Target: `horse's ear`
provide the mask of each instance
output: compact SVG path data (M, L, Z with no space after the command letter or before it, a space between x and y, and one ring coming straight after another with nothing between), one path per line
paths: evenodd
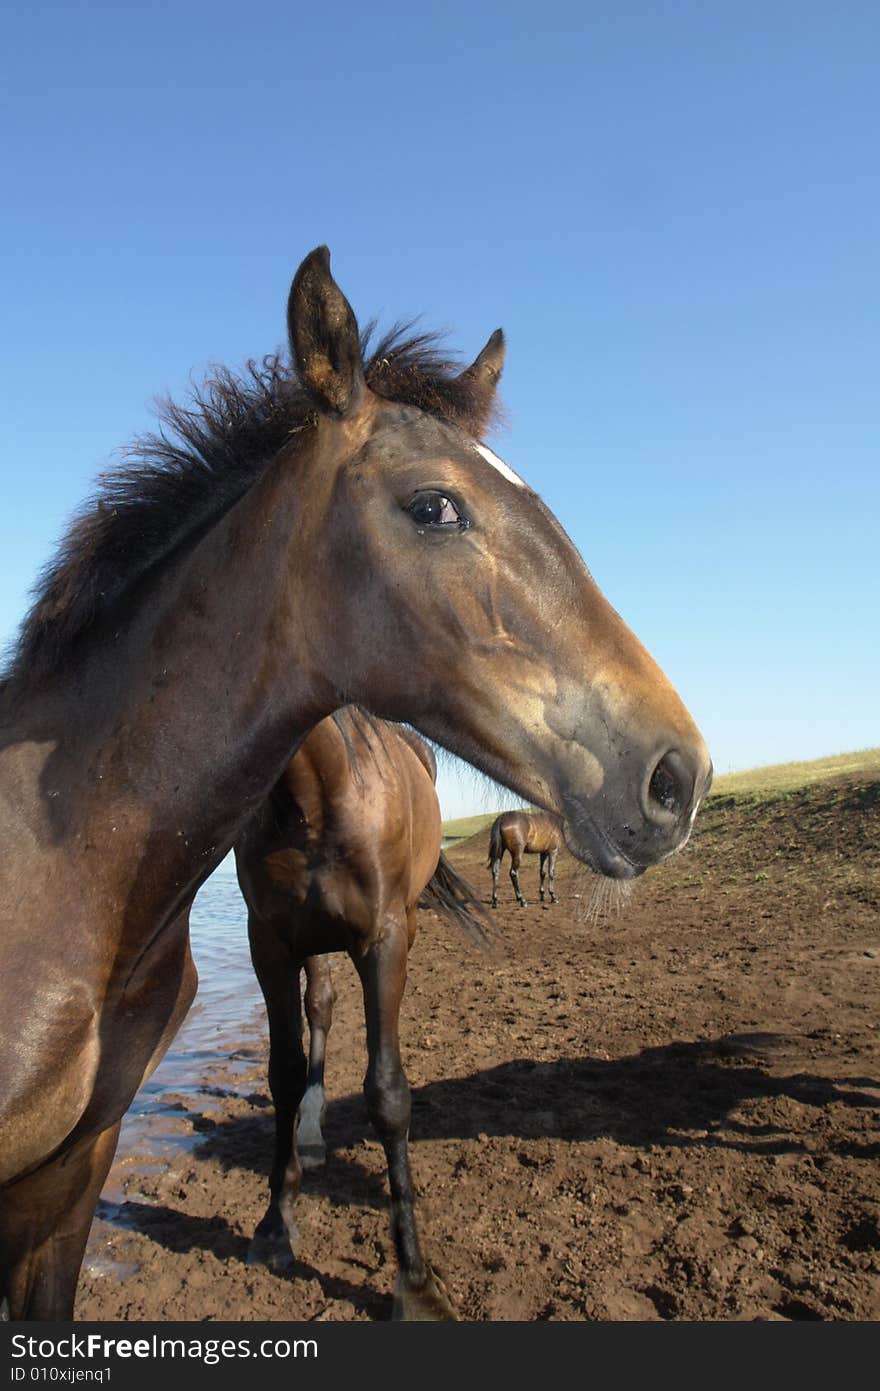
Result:
M472 364L460 376L474 380L494 391L503 370L506 348L503 330L498 328L492 334L486 344Z
M358 326L351 307L330 273L330 253L325 245L312 251L303 261L294 277L288 302L288 327L292 352L300 380L319 406L343 417L357 409L363 395L365 381Z
M496 389L503 369L506 348L503 331L499 328L495 330L473 363L461 373L460 380L468 382L474 391L475 397L475 424L480 428L476 431L480 434L490 418L494 405Z

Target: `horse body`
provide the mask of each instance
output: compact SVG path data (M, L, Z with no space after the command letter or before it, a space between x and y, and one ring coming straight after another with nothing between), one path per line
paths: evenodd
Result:
M290 1265L297 1239L293 1210L305 1163L322 1159L323 1051L334 998L325 951L348 951L362 982L367 1030L368 1064L364 1085L369 1113L386 1150L392 1195L392 1225L401 1273L396 1292L397 1309L409 1317L443 1317L452 1314L445 1293L422 1255L416 1228L407 1141L410 1113L409 1089L400 1058L398 1015L406 977L406 961L416 933L416 905L440 861L441 824L433 754L409 732L373 719L358 710L347 710L317 726L292 759L272 794L244 828L235 845L239 882L246 901L251 954L268 1010L270 1037L269 1081L275 1107L276 1137L269 1206L252 1241L251 1258L282 1269ZM303 1045L299 980L302 967L307 971L306 1008L310 1023L310 1054L307 1068Z
M531 489L495 466L480 447L504 353L497 333L468 370L454 372L421 344L385 345L365 364L356 321L321 248L302 263L291 289L288 314L294 372L271 362L243 382L221 373L191 409L169 408L168 435L149 442L74 525L39 593L0 691L0 960L3 1078L1 1090L0 1298L14 1318L70 1318L81 1254L122 1114L185 1012L194 987L185 920L193 896L280 777L306 732L339 707L355 701L387 719L403 720L562 819L573 853L611 877L632 877L685 843L711 773L706 747L675 691L600 593L568 538Z
M510 811L499 815L493 823L490 832L488 865L492 874L492 906L497 907L497 883L501 862L506 851L511 857L510 875L518 905L525 906L525 901L520 888L518 874L523 855L537 853L540 857L540 901L545 901L545 876L549 876L549 894L551 903L556 903L555 886L555 868L558 854L564 843L561 826L557 820L545 813L522 811Z
M314 727L289 763L269 796L245 826L234 844L240 885L254 917L286 922L301 958L325 951L351 951L368 936L389 903L414 903L436 869L440 850L441 820L434 784L434 756L420 739L421 755L416 752L410 732L371 718L366 712L349 707ZM376 844L389 847L387 854L377 855Z

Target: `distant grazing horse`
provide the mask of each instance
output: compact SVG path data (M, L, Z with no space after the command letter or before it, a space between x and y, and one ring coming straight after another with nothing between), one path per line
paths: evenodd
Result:
M69 1319L93 1208L114 1154L120 1120L187 1013L197 983L188 947L187 908L315 724L348 702L414 727L560 818L572 853L612 878L632 878L685 843L711 774L706 745L672 686L602 595L563 529L534 492L480 441L490 418L504 352L499 330L465 371L451 365L431 339L389 336L367 361L353 311L330 274L328 251L320 247L299 266L287 305L293 364L271 357L238 379L223 369L187 407L167 406L163 433L140 443L76 520L39 588L0 691L0 1304L14 1318ZM360 962L376 1017L393 1009L408 947L407 925L391 921ZM392 1070L373 1073L374 1109L386 1147L401 1147L409 1119ZM414 1296L431 1286L431 1270L403 1227L397 1233L403 1282ZM687 530L669 502L663 524Z
M520 888L518 874L523 854L540 854L540 901L545 902L545 873L549 878L549 894L551 903L557 903L554 887L556 859L564 841L560 822L548 814L523 811L511 811L499 815L492 825L490 833L488 866L492 874L492 906L497 907L497 885L500 866L506 850L511 856L510 876L518 904L522 906L527 905Z
M253 962L267 1005L270 1036L269 1081L275 1108L275 1155L270 1178L270 1203L251 1244L250 1258L282 1270L290 1266L298 1237L293 1210L305 1165L321 1161L325 1152L322 1133L324 1048L334 995L326 952L347 950L363 983L368 1060L364 1089L372 1121L385 1143L392 1199L392 1225L402 1267L395 1294L395 1313L406 1318L454 1317L447 1297L437 1277L413 1293L408 1285L414 1263L419 1259L406 1131L399 1129L398 1117L410 1114L410 1094L400 1057L398 1015L406 978L406 956L376 961L375 945L391 930L412 947L420 895L429 886L429 903L480 932L466 905L474 896L441 854L441 817L435 786L436 766L432 750L412 731L379 721L356 709L346 709L315 727L291 761L270 796L244 828L235 845L239 882L248 906L248 929ZM310 1025L310 1055L306 1066L299 984L301 967L308 973L305 1002Z

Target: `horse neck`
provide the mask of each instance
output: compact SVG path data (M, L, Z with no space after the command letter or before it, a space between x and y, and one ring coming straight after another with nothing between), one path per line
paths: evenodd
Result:
M280 458L189 550L164 564L132 601L133 613L112 641L94 641L72 680L58 681L35 713L37 727L30 733L51 751L38 780L55 842L76 844L113 826L114 858L142 857L148 846L158 879L168 878L180 891L204 878L226 853L241 822L275 782L299 737L335 705L332 691L304 662L298 591L308 571L296 552L296 469Z

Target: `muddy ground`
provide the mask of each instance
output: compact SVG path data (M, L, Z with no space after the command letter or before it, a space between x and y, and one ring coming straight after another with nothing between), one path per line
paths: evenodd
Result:
M494 953L487 956L429 913L422 913L402 1019L404 1058L413 1089L412 1154L423 1237L464 1320L871 1320L880 1316L880 783L853 775L762 802L712 798L686 851L642 879L626 901L595 915L594 881L569 858L560 861L558 907L538 904L536 861L522 875L529 906L516 907L505 875ZM339 998L328 1053L328 1163L306 1177L300 1202L301 1258L291 1278L245 1264L248 1240L264 1209L272 1134L260 1030L230 1041L230 1063L177 1102L182 1145L161 1163L128 1161L94 1227L75 1312L80 1319L387 1319L395 1271L389 1232L384 1161L359 1096L365 1052L359 992L348 961L334 962ZM489 896L485 833L450 851L453 861Z

